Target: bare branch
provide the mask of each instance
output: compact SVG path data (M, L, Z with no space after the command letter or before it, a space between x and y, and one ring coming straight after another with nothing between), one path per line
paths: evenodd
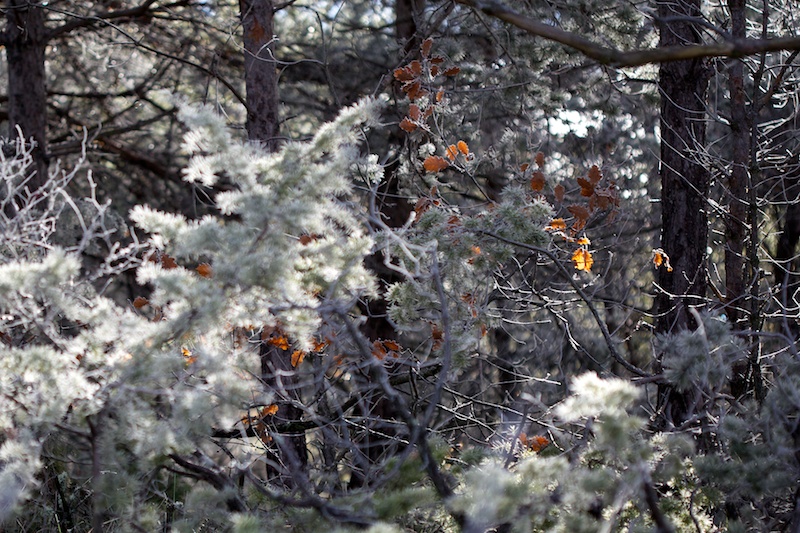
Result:
M619 68L630 67L709 57L742 57L765 52L800 49L800 36L761 39L731 39L721 42L689 46L674 46L626 51L607 47L582 36L536 20L518 13L496 0L455 0L460 4L468 6L522 29L530 34L554 41L574 49L603 65Z

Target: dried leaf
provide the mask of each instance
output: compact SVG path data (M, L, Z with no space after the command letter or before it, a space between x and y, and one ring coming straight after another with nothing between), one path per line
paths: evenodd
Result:
M430 52L432 48L433 42L433 38L428 38L423 41L420 48L422 58L427 58L430 56Z
M413 73L407 68L399 68L394 71L394 76L398 81L405 82L411 81L414 77Z
M593 165L588 172L588 176L590 181L592 185L596 185L602 178L602 173L597 165Z
M535 171L532 176L530 182L531 189L537 192L543 191L545 184L545 179L544 174L540 171Z
M568 211L579 220L583 221L584 223L589 219L590 214L589 210L585 206L579 205L571 205L567 207Z
M565 194L565 189L563 185L562 184L558 184L554 189L554 194L555 198L559 203L563 202Z
M411 71L414 75L418 76L422 74L422 64L417 60L413 60L409 65Z
M291 364L294 369L300 364L301 364L304 359L305 355L306 355L304 351L300 350L295 350L291 356Z
M451 67L447 69L442 73L446 76L449 77L457 75L460 71L460 67Z
M423 165L425 170L428 172L439 172L445 169L449 166L449 162L445 159L441 157L437 156L428 156L425 160Z
M212 278L213 274L213 270L209 263L201 263L196 267L196 271L201 277L208 278Z
M566 224L563 218L554 218L549 224L549 225L544 228L549 231L566 231Z
M163 254L160 261L163 268L168 270L177 268L178 266L174 258L166 254Z
M587 180L579 177L577 181L581 188L581 193L580 191L581 196L587 197L591 197L594 193L594 184Z
M149 304L149 300L148 299L141 296L137 296L133 301L133 304L134 308L139 309Z
M263 417L276 415L279 410L279 406L276 404L271 404L267 406L266 406L262 409L260 414Z
M458 152L457 148L455 145L451 145L446 148L445 155L449 160L453 161L456 159Z
M400 128L408 133L410 133L417 129L418 126L413 122L406 117L400 122L399 126Z
M583 248L579 248L575 250L572 256L573 263L576 270L580 270L590 272L591 268L593 264L593 258L590 252Z
M463 141L458 141L457 146L459 152L466 156L470 153L467 143L462 140Z
M419 120L421 116L421 112L419 106L416 104L411 104L409 107L409 116L412 120L417 121Z
M545 155L541 152L537 152L534 158L534 162L536 163L539 168L543 168L545 161Z

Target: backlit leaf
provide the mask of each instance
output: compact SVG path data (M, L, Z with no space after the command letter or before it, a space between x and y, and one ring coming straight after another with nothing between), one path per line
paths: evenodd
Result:
M579 248L575 250L572 256L572 260L574 264L575 269L590 272L591 268L593 264L593 258L590 252L583 248Z
M297 368L296 367L303 362L305 356L305 352L301 350L295 350L291 356L291 363L293 368Z

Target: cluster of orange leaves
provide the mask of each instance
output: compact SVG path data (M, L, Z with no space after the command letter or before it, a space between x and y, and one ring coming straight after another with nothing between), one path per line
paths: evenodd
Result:
M264 328L261 335L262 341L287 353L291 348L290 340L283 330L279 327L273 327L269 328ZM291 352L290 361L293 368L297 368L305 359L307 352L303 350L296 349ZM311 350L314 353L319 353L329 344L329 340L314 340Z
M155 252L144 258L149 262L158 263L164 270L171 270L179 267L175 259L166 253L162 252ZM213 277L213 269L209 263L200 263L195 268L195 272L200 276L209 279ZM146 306L150 305L150 301L146 297L138 296L133 300L132 304L135 309L140 310ZM160 309L156 309L154 321L161 320L161 314Z
M372 349L372 355L379 360L383 360L389 357L396 359L400 357L400 353L402 350L401 346L394 340L377 340L373 342Z
M577 177L577 182L580 187L580 196L587 199L587 204L574 204L566 206L566 210L572 215L573 219L569 229L563 217L554 218L545 229L564 238L568 242L578 245L571 257L575 270L590 272L594 262L594 258L588 248L590 241L584 236L578 237L579 233L584 230L590 217L597 211L611 210L610 217L614 216L619 206L619 199L616 185L613 180L601 186L603 177L602 173L597 165L593 165L589 170L587 177ZM534 157L539 170L533 172L530 183L533 190L539 192L544 189L545 181L542 170L544 163L544 155L540 152ZM559 184L554 189L554 197L559 204L564 201L565 189L563 185ZM527 164L522 166L521 170L525 172L528 168Z
M245 427L253 429L260 439L265 445L269 445L273 440L268 432L267 425L269 418L277 414L279 410L279 406L275 403L264 406L259 409L251 409L241 418L241 422Z
M539 435L528 437L525 433L521 433L518 439L521 445L525 448L536 453L538 453L548 446L550 443L549 439L543 436Z

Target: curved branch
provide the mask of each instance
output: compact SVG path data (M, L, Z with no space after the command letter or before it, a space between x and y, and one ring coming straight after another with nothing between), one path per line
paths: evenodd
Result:
M576 50L603 65L620 68L638 66L709 57L742 57L765 52L800 49L800 37L782 37L763 39L731 39L721 42L688 46L673 46L625 51L607 47L582 36L536 20L516 12L497 0L456 0L457 3L477 9L488 15L513 25L531 34L559 43Z

